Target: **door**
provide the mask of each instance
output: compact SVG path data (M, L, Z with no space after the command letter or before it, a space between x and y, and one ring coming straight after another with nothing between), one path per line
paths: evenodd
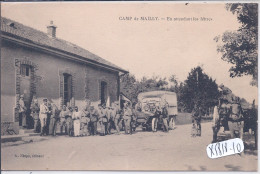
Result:
M20 82L20 95L24 95L24 102L27 109L26 113L26 122L27 128L33 128L33 122L32 118L29 117L30 113L30 105L32 100L31 83L31 66L23 64L22 63L20 71L21 69L20 75L21 73Z
M64 88L63 94L64 92L63 96L64 94L64 102L63 104L67 106L71 106L72 92L72 76L69 74L64 73L64 86L63 90Z
M106 103L107 95L107 83L103 81L101 83L101 93L100 91L101 95L101 104L105 104Z

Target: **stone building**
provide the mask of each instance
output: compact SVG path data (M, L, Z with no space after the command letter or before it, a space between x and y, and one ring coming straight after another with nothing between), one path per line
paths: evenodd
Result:
M19 101L19 96L24 93L25 104L29 109L33 94L37 96L39 102L41 103L43 98L47 98L57 104L60 108L62 105L83 107L85 99L89 99L96 102L106 103L107 99L112 102L119 99L120 90L120 83L119 79L121 75L127 73L127 71L84 49L76 45L56 37L56 26L51 22L47 29L47 33L42 32L9 19L5 18L1 18L1 124L2 130L10 127L19 133L19 115L18 111ZM6 134L5 130L1 134Z

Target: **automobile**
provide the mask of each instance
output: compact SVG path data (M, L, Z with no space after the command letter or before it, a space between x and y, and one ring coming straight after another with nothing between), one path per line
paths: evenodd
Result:
M136 127L141 125L143 130L153 131L157 131L157 128L161 128L163 123L162 124L162 119L154 114L156 109L156 106L161 105L165 105L168 112L168 117L167 119L168 125L170 129L174 129L175 128L175 124L176 116L178 115L177 102L177 98L176 93L167 91L151 91L149 92L143 92L138 94L138 101L136 111L137 118L136 121Z

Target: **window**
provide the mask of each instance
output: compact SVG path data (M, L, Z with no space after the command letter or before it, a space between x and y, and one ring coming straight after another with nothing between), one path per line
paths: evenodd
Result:
M64 103L62 104L69 106L70 104L70 103L72 96L72 76L69 74L64 73L63 75L64 77L64 92L63 90L64 94L63 92L64 96Z
M100 98L101 96L101 104L105 104L106 103L107 95L107 83L103 81L101 83L101 92L100 90L101 94Z
M24 76L28 76L29 78L30 74L30 69L31 69L29 65L22 64L21 66L20 73L20 74Z

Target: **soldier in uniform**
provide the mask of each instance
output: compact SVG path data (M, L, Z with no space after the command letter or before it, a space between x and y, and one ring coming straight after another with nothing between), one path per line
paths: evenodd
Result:
M112 109L110 108L113 108L109 106L108 108L107 106L107 112L106 113L107 119L107 123L106 130L107 134L111 135L109 134L111 134L111 130L113 122L112 119L113 119L112 114Z
M66 115L65 117L66 121L66 126L68 135L71 136L72 136L73 123L72 119L73 109L74 108L70 107L67 109L69 110Z
M105 111L102 106L103 105L99 104L98 107L99 118L98 119L101 129L100 135L103 136L105 136L105 126L104 122L108 122L106 120L106 115Z
M119 102L117 101L115 101L113 106L115 114L114 121L114 123L116 128L117 134L121 134L120 133L119 125L118 125L120 121L121 117L121 111L119 106Z
M19 102L19 126L21 126L25 128L27 126L26 119L27 119L26 115L27 109L24 102L24 96L23 93L20 97Z
M111 105L110 120L111 129L114 128L112 129L116 130L115 121L116 112L115 108L115 104L114 101Z
M63 105L62 109L60 113L60 133L63 134L63 127L65 130L65 134L67 134L66 121L65 117L67 114L68 113L66 105Z
M168 128L169 130L168 125L168 121L167 121L169 117L168 114L168 112L165 104L164 106L163 104L162 109L162 114L163 126L163 130L164 132L168 132Z
M231 138L235 138L235 131L238 131L239 133L239 138L242 139L243 139L243 133L244 123L243 112L241 107L240 100L239 98L235 98L234 102L232 103L230 111L231 111L230 116L228 119L228 126L230 131L231 137Z
M137 114L137 105L138 104L134 103L132 105L131 111L132 110L131 126L131 132L132 132L136 130L136 126Z
M32 118L33 116L34 122L34 131L36 134L37 130L37 129L40 123L39 120L39 115L40 107L37 99L36 96L33 96L33 99L30 107L31 113Z
M57 122L59 118L60 111L57 106L53 103L51 105L50 123L49 124L49 135L56 136L56 132Z
M80 114L82 114L78 111L78 107L76 106L75 105L74 110L72 116L73 124L74 136L80 136L80 116L81 118Z
M98 111L93 107L95 106L91 106L90 109L90 126L89 124L90 130L90 134L94 136L97 134L97 127L98 115Z
M82 109L81 116L81 120L80 118L81 125L82 135L87 136L91 135L90 134L89 127L91 126L89 126L90 124L90 112L87 110L91 107L87 104L83 110Z
M47 114L49 114L50 113L47 102L47 101L46 97L44 100L43 98L43 104L40 105L40 112L39 116L41 124L41 134L40 134L41 136L45 134L46 136L47 134L46 130Z
M50 120L51 119L52 111L52 106L50 101L48 101L47 104L49 111L48 115L47 113L46 127L46 134L49 135Z
M191 114L192 116L192 123L195 123L197 127L197 135L200 136L201 136L201 108L199 107L195 104L195 105Z
M131 129L130 131L131 124L130 126L131 122L131 119L133 114L131 108L130 109L129 105L127 101L125 104L124 102L124 115L123 117L125 125L125 134L131 134Z
M160 106L158 105L160 104L157 104L154 111L155 121L154 126L154 130L152 131L157 131L157 124L159 118L160 122L163 122L162 111ZM164 127L163 125L163 129L164 131Z
M106 104L103 104L102 107L102 112L104 116L103 117L103 122L105 130L105 135L109 134L108 133L107 129L108 131L108 108L106 108Z

